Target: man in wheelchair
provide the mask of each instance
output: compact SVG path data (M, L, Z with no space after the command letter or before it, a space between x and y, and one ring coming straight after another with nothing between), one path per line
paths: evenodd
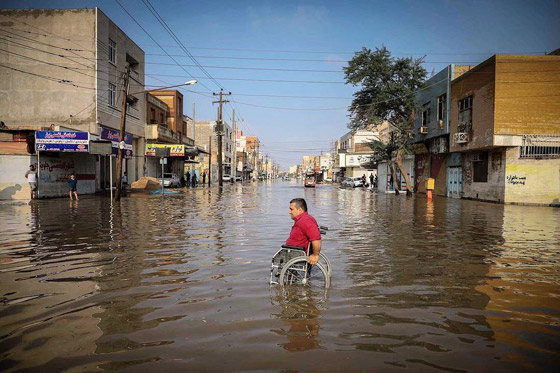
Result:
M307 262L314 265L318 262L321 249L321 234L317 222L312 216L308 214L306 201L302 198L295 198L290 201L290 217L294 220L294 224L291 230L290 235L286 242L286 246L302 249L308 254ZM311 248L311 253L307 253L310 246Z

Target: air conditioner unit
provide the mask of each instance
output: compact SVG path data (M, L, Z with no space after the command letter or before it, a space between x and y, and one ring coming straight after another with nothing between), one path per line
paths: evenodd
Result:
M422 134L427 134L428 132L428 127L426 126L421 126L419 130L419 133Z
M454 142L459 144L468 143L469 141L469 136L467 132L459 132L454 134Z

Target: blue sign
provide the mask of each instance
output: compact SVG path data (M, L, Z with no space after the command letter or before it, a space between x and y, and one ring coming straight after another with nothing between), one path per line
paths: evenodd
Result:
M35 147L37 151L68 152L89 152L89 132L58 131L35 131Z
M102 128L101 138L105 140L110 140L112 143L112 155L116 156L118 154L118 150L120 139L120 131L116 130L112 130L107 128ZM128 159L132 158L133 152L132 154L133 145L132 147L133 141L133 135L125 133L124 139L125 145L123 150L124 154L124 157Z

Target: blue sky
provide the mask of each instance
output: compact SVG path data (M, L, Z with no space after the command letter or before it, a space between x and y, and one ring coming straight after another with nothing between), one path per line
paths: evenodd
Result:
M514 1L331 1L149 1L195 58L218 83L208 79L198 79L202 83L189 89L196 92L185 92L185 112L190 115L192 102L196 102L196 119L201 120L215 120L216 109L212 104L211 92L219 92L219 85L232 92L235 105L229 104L223 109L229 122L233 106L241 119L240 128L248 135L258 136L262 142L262 149L284 168L301 162L301 156L329 151L333 141L347 132L348 114L346 109L356 88L344 84L343 65L362 47L374 48L384 45L396 56L426 56L425 68L430 72L440 70L450 63L478 63L496 53L542 54L560 47L560 0ZM114 0L94 1L4 1L1 8L91 8L97 6L146 51L146 84L156 86L177 84L191 78L156 46ZM171 55L185 55L140 0L119 0L129 11ZM205 77L200 69L193 66L184 66L193 77ZM177 56L176 60L183 64L194 65L190 58ZM313 70L321 71L285 71L256 69Z

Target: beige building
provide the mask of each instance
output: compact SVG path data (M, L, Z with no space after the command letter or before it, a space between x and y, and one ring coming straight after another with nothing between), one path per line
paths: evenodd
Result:
M216 121L201 121L197 120L195 123L195 131L194 140L196 145L201 147L211 154L203 158L205 159L196 166L196 170L201 174L204 172L208 174L211 168L212 182L218 182L218 142L216 130ZM232 158L234 150L233 132L229 124L224 122L224 128L222 140L222 163L224 175L231 175L232 169ZM209 164L211 157L211 166Z
M459 77L452 82L450 121L450 151L463 153L462 172L462 197L506 203L560 205L560 100L560 74L553 72L560 70L560 56L499 55L495 55Z
M10 130L24 127L28 130L36 129L88 132L90 140L102 139L112 140L115 151L120 126L125 66L130 65L130 93L144 90L144 51L98 8L89 9L39 10L0 10L0 27L5 37L0 42L0 47L6 51L0 55L0 119ZM80 193L91 193L107 187L110 179L109 170L113 170L113 183L116 178L114 157L95 155L87 152L83 154L72 153L41 154L41 162L47 165L38 182L53 196L66 193L65 177L73 171L78 173ZM145 128L145 98L141 95L129 101L127 112L126 129L127 137L126 150L127 158L123 170L128 172L129 182L143 175L144 166ZM38 162L33 145L27 154L14 154L4 150L0 147L1 156L20 170ZM54 176L47 171L57 162L63 162L66 173ZM12 182L6 173L0 183L5 186ZM24 184L21 192L25 197L28 193Z

